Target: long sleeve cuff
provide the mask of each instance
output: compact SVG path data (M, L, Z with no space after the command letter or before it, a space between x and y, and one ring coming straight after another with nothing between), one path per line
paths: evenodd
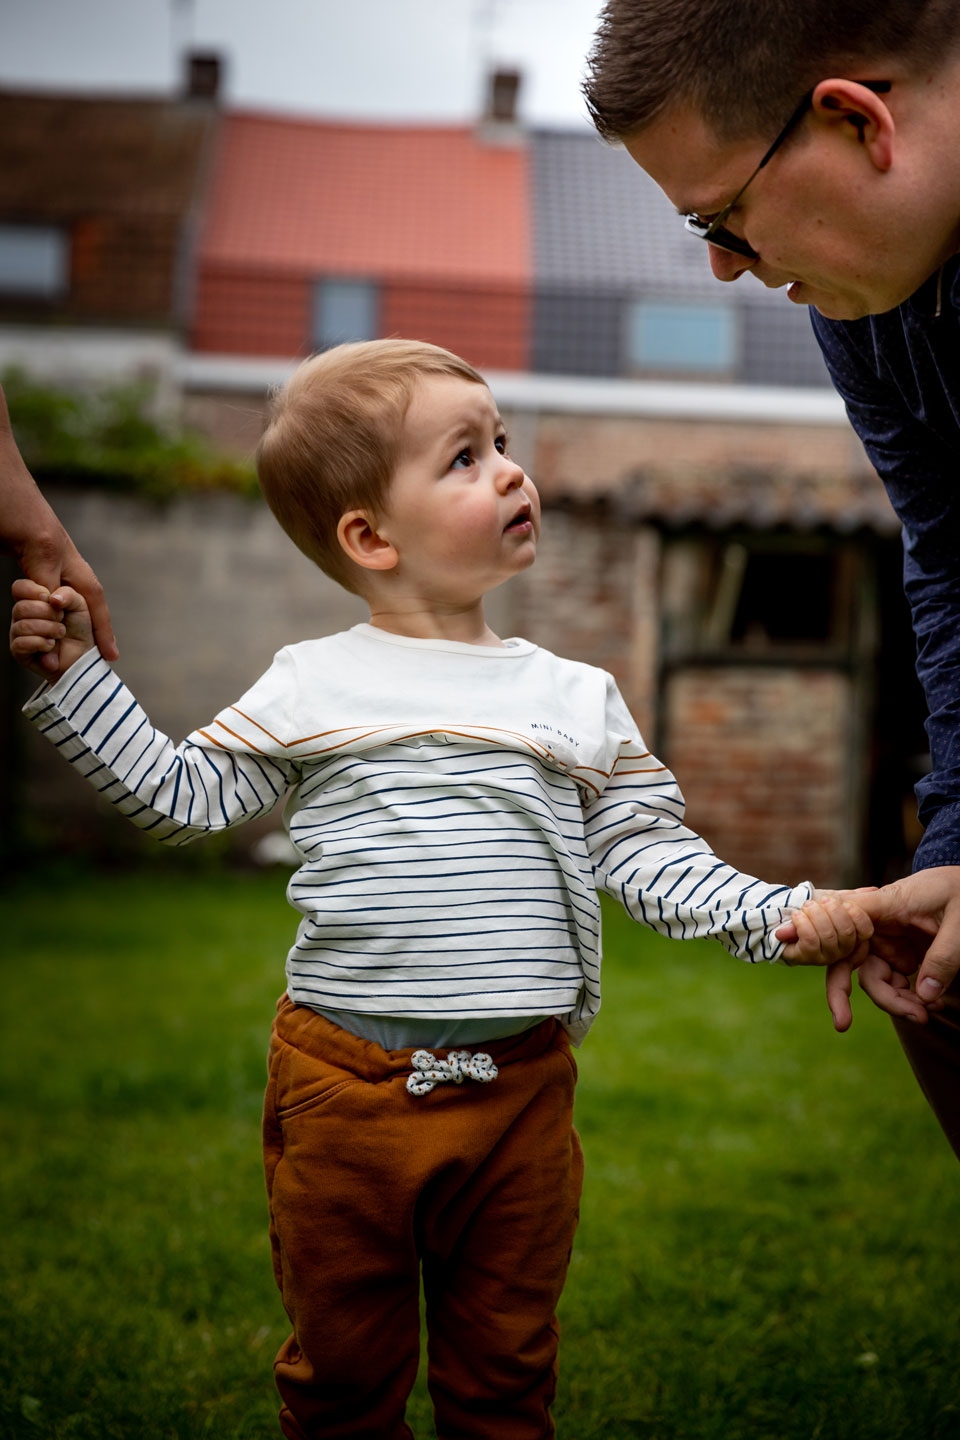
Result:
M23 706L22 713L71 762L90 749L77 723L76 710L87 696L100 694L105 700L111 679L118 685L111 667L102 657L98 649L94 648L79 659L54 681L43 683ZM93 705L92 721L100 709L99 702Z
M930 818L914 857L913 871L948 865L960 865L960 800L942 804Z

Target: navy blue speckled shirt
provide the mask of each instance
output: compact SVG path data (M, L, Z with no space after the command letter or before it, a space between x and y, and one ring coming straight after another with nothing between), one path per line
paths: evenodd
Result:
M914 869L960 863L960 257L955 257L896 310L850 322L830 321L811 310L813 327L850 418L882 480L903 527L905 591L910 604L918 648L917 671L926 696L932 771L917 787L920 815L926 830L914 860Z

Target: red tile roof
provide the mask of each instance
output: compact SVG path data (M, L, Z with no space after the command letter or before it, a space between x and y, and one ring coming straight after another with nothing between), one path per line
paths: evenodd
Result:
M224 117L201 251L201 265L315 275L321 274L514 286L528 284L532 275L531 209L526 146L488 142L470 128L398 127L304 121L240 113Z

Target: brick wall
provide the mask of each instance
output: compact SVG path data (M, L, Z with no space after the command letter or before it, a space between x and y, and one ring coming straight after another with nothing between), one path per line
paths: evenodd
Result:
M70 290L61 307L64 314L83 320L107 317L112 321L158 322L171 324L178 320L176 287L179 252L181 248L181 222L178 216L96 215L77 220L72 232Z
M435 284L385 283L380 288L379 330L383 336L401 335L424 340L453 350L481 368L520 371L529 367L530 296L525 289L501 287L458 287ZM304 356L313 348L312 325L313 281L306 275L268 276L209 265L200 273L192 331L192 347L201 352L263 356Z
M265 277L240 271L208 267L200 273L191 330L191 346L199 352L239 354L254 356L305 356L310 350L310 311L312 292L309 281L299 275Z
M763 879L795 883L808 878L821 885L845 884L859 839L852 826L848 798L853 780L848 765L849 727L853 698L850 678L831 670L712 667L680 670L668 679L665 696L665 743L662 757L678 776L688 804L687 819L725 860Z
M440 286L393 283L382 285L380 331L383 336L400 335L427 341L450 349L481 369L524 371L530 364L529 343L531 300L526 289Z

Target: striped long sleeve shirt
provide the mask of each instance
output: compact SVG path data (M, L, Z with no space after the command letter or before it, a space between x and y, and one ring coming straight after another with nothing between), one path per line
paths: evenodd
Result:
M285 824L302 860L287 888L301 921L286 964L288 994L296 1003L375 1016L503 1018L557 1014L579 1043L600 1006L600 889L616 897L636 920L670 937L714 936L734 955L750 962L776 960L783 949L772 932L812 888L767 884L728 866L683 822L684 802L675 778L647 749L611 677L597 668L562 659L524 640L505 641L503 648L411 639L360 624L347 632L286 647L247 694L177 746L158 731L111 668L93 650L30 701L24 711L80 772L138 826L173 845L244 822L285 800Z

